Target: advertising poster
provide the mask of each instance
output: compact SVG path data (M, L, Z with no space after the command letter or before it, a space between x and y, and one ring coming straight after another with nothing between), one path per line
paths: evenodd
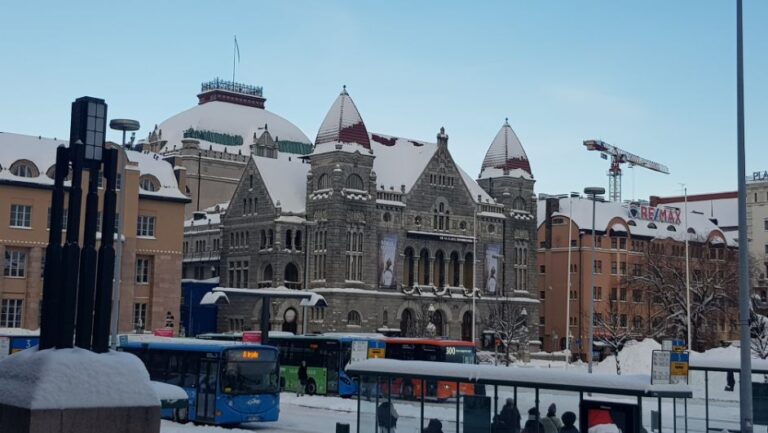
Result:
M398 239L396 234L385 234L381 236L380 245L379 276L380 274L379 283L381 288L387 288L392 289L396 287L395 263L396 257Z
M498 266L499 260L498 260L501 250L500 244L491 244L486 247L485 262L485 277L486 285L485 285L487 293L491 294L495 294L499 283L498 279L500 278Z

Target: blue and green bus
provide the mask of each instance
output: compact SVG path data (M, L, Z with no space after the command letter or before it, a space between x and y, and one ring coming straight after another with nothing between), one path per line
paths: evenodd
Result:
M158 338L139 338L134 340L121 336L119 350L134 354L140 358L146 367L152 380L179 386L185 390L189 399L188 412L173 414L172 419L187 419L194 422L221 425L236 425L248 422L277 421L279 416L280 370L278 352L275 347L252 344L239 344L221 341L203 341L192 339Z
M309 395L337 394L343 397L349 397L357 394L358 384L345 373L344 369L350 361L371 358L384 358L385 346L382 339L351 335L308 335L294 336L283 335L270 338L269 342L279 348L280 354L281 375L284 379L284 391L295 391L298 386L298 368L304 360L307 366L308 380L305 391Z

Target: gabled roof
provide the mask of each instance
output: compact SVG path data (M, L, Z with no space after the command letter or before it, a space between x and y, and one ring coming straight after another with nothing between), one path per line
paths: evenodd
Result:
M505 122L492 142L484 158L481 168L480 178L506 176L532 178L532 173L527 156L519 139L505 118Z
M320 127L315 142L315 146L325 143L357 144L366 149L371 149L370 144L369 135L362 119L354 103L344 87L344 88L331 107Z
M311 166L295 155L279 153L277 158L268 158L253 155L252 159L264 182L273 205L277 206L278 202L283 212L305 213L307 174Z

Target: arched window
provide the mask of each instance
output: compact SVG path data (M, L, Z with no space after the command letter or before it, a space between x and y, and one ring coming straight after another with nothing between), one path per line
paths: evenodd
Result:
M512 207L515 210L526 210L526 202L522 197L518 197L513 200Z
M450 278L451 284L449 285L456 287L460 286L460 270L459 257L458 253L455 251L450 254L449 271Z
M403 268L405 273L405 277L404 280L407 287L413 287L415 282L414 271L414 251L411 247L407 247L404 251L404 264Z
M154 176L150 175L142 175L139 180L139 185L141 189L147 191L154 192L158 191L160 187L160 183Z
M667 228L667 230L672 232L676 232L676 228L672 225L669 225Z
M433 229L441 231L449 230L450 221L449 220L450 211L443 200L438 201L433 209Z
M634 220L631 220L627 221L627 223L629 226L636 226L636 222Z
M435 336L441 337L445 335L445 326L444 313L440 310L436 310L432 315L432 323L435 328Z
M288 263L285 268L284 273L284 282L285 286L291 289L301 289L301 284L299 280L299 273L298 269L296 265L292 263Z
M273 269L270 263L264 268L262 276L262 282L267 283L268 283L267 287L271 286L271 285L273 278Z
M266 232L265 230L261 230L260 235L260 249L265 249L267 246L267 237Z
M329 188L329 179L327 175L325 174L321 174L318 179L318 190L326 189Z
M696 234L696 232L694 228L690 227L689 227L687 231L690 234Z
M347 325L350 326L361 326L361 318L360 313L354 310L350 310L348 314L347 319Z
M293 246L293 234L292 230L286 230L285 235L285 248L290 250Z
M413 337L416 333L414 317L414 312L410 309L405 309L402 313L400 323L401 336L408 337Z
M295 239L294 246L297 251L301 251L302 249L302 232L298 229L295 234Z
M436 278L435 284L436 282L437 287L444 287L446 282L445 269L445 259L443 251L438 251L435 253L434 264L434 274Z
M355 174L348 175L346 182L346 188L350 189L363 190L365 189L364 184L362 179L359 175Z
M20 160L16 161L11 165L10 170L13 175L20 177L36 177L40 174L35 164L28 160Z
M466 311L463 315L462 320L461 335L461 339L465 341L471 341L472 337L472 329L473 325L472 320L472 315L470 311Z
M272 229L269 229L267 235L267 248L272 248L274 239L274 233Z
M420 274L419 283L426 286L430 284L429 253L428 249L422 249L420 253L419 260L419 264Z
M388 323L388 311L386 310L384 310L382 314L382 325L386 326Z
M464 277L463 286L466 288L473 289L473 261L474 259L472 253L468 253L465 255L464 268Z
M649 223L648 223L647 227L651 229L656 229L657 227L655 223L651 222Z

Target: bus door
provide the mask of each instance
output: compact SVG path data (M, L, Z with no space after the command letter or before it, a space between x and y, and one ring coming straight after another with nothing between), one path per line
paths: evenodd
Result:
M198 378L199 379L197 392L196 405L196 420L202 421L215 422L217 381L218 375L218 360L202 358L200 361L200 368Z
M321 347L320 354L322 358L321 359L325 361L327 384L327 393L332 394L337 394L339 391L339 375L340 367L342 370L344 366L340 366L340 353L342 349L340 342L334 341L327 341Z

